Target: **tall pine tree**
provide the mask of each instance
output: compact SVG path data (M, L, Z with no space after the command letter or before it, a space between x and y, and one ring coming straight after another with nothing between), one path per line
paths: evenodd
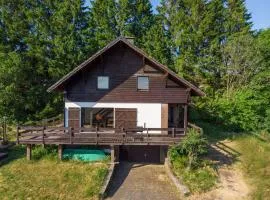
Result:
M147 31L142 40L142 48L152 57L156 59L163 64L167 65L168 66L172 69L174 69L173 60L172 44L171 39L170 33L166 27L163 16L161 15L156 15L154 19L154 21L150 29Z
M143 37L150 28L152 24L153 20L152 8L151 4L149 0L121 0L117 1L113 0L96 0L91 2L90 14L91 16L90 20L93 25L94 29L94 36L99 48L103 47L110 41L114 39L119 36L131 36L135 37L135 44L141 46Z
M41 118L47 115L56 113L60 110L52 109L52 105L60 103L62 98L47 93L46 90L49 86L83 60L85 55L84 52L89 51L89 45L85 44L87 37L83 35L87 29L85 8L84 7L84 1L79 0L67 1L55 1L51 0L41 1L25 1L13 2L2 0L1 5L3 5L0 10L1 14L1 27L4 34L1 36L0 47L0 77L2 81L0 85L0 114L19 121Z

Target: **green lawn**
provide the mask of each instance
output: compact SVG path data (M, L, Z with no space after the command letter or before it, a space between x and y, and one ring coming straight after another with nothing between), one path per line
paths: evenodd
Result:
M102 163L90 163L75 161L64 161L62 162L57 160L57 156L56 149L52 148L46 149L40 147L33 149L33 160L28 162L25 158L25 147L21 146L17 146L10 149L8 159L1 163L0 170L0 199L80 199L98 199L98 193L108 169L106 162Z

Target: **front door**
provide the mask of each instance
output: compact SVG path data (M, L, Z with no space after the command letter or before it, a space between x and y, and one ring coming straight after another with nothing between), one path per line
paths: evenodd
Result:
M115 128L119 130L121 130L123 128L127 129L128 128L136 128L137 126L137 109L129 108L115 108Z
M79 128L80 126L80 108L69 108L68 111L68 126L74 128Z

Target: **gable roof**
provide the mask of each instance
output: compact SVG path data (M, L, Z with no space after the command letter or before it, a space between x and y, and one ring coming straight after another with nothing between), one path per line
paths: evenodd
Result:
M170 75L188 88L190 88L193 93L198 96L203 96L206 94L205 93L195 86L183 78L180 77L166 66L160 63L154 59L149 57L146 53L137 47L133 44L129 42L126 38L122 37L118 37L103 48L97 52L88 59L75 68L63 77L50 87L46 91L51 92L55 90L60 86L67 82L70 78L76 74L81 70L86 67L86 66L97 58L109 49L115 45L119 42L121 42L125 43L125 44L136 52L143 56L151 62L155 64L157 66L162 70Z

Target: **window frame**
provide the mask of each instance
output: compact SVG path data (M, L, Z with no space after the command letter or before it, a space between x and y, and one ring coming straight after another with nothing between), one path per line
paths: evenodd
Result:
M141 75L137 76L137 91L150 91L150 77L145 75ZM140 89L139 86L139 78L141 77L146 77L148 80L148 88L146 89Z
M110 86L110 78L111 77L107 76L101 75L103 76L97 76L97 83L96 81L97 85L96 86L97 90L109 90ZM104 77L108 78L108 87L106 88L99 88L99 77Z

